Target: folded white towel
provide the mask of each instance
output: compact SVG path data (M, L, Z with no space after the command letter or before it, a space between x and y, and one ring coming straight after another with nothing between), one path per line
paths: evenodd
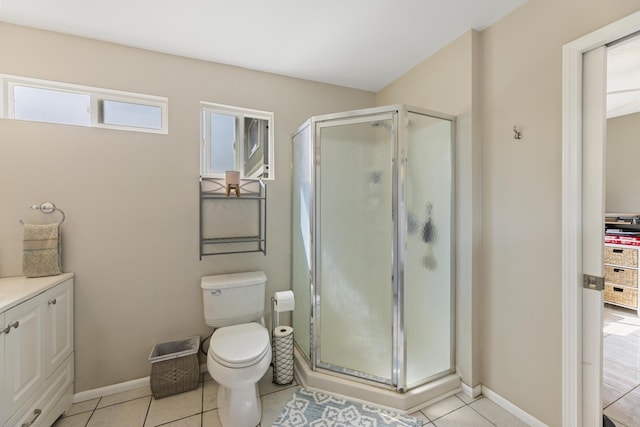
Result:
M58 223L40 225L30 224L25 224L23 228L23 273L25 277L36 277L49 276L61 274L61 243Z

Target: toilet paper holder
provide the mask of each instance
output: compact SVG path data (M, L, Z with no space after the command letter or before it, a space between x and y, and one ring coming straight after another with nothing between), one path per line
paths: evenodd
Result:
M276 312L275 307L276 302L275 301L275 297L271 297L270 318L271 316L271 335L274 332L276 327L279 326L279 312Z
M271 332L273 333L278 326L280 325L279 320L279 313L287 311L293 311L295 304L293 291L283 291L281 292L276 292L271 299Z
M280 327L279 313L285 311L292 311L294 308L294 298L292 290L283 292L276 292L271 299L271 325L272 363L273 383L283 385L293 382L293 334L291 331L288 337L277 337L276 329ZM283 327L283 330L278 332L285 332L284 328L291 330L289 327Z

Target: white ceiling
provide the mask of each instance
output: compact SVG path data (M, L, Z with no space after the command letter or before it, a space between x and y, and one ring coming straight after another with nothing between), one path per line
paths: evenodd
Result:
M482 30L522 4L527 0L336 0L313 1L305 0L173 0L0 0L0 21L13 23L112 42L157 51L371 91L378 91L432 54L470 29Z
M613 45L607 49L607 117L611 118L634 113L640 111L640 35Z

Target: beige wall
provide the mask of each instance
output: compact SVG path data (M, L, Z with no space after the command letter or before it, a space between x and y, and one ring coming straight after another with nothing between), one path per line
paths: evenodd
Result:
M514 12L483 31L478 42L469 41L467 34L422 63L378 94L376 103L403 102L459 115L458 167L471 169L458 172L458 229L461 239L471 239L473 243L459 242L458 263L458 289L468 296L471 285L472 304L467 309L480 309L482 313L458 316L458 332L473 322L481 322L480 342L458 339L459 366L464 379L474 385L476 380L550 426L560 426L562 410L561 327L561 210L562 46L584 35L640 9L640 1L610 2L566 0L530 0ZM515 142L512 129L517 124L524 133L524 139ZM459 69L474 64L470 74ZM482 227L478 230L476 218L482 218ZM470 129L460 129L466 119Z
M562 312L561 255L562 49L563 45L640 9L640 1L611 2L566 0L530 0L514 12L483 32L483 94L484 130L483 219L484 289L482 383L549 425L561 425L562 401L561 336ZM518 142L513 139L512 125L521 126L525 137Z
M49 200L65 211L68 218L63 227L63 270L75 272L76 392L143 377L149 375L148 353L155 342L198 334L204 337L211 331L204 323L199 278L207 274L263 269L268 277L267 296L290 287L290 135L308 116L374 106L375 94L157 53L0 23L0 72L11 74L169 97L169 136L6 120L0 122L0 276L21 275L21 218L31 222L53 219L28 210L31 204ZM199 106L201 100L275 112L276 160L276 180L269 182L268 255L254 254L209 257L198 261Z
M606 212L640 212L640 195L637 190L640 186L640 168L637 163L640 156L640 113L607 119L606 160Z

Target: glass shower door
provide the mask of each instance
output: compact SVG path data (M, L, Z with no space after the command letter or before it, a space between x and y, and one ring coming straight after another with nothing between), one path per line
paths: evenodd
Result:
M317 291L320 301L319 315L316 321L320 323L316 358L317 366L391 385L393 377L393 347L392 340L393 308L394 216L393 212L394 182L393 164L395 143L393 130L395 119L394 112L374 116L323 121L317 125L317 169L316 182L317 206L316 225L318 266L316 271Z
M403 251L405 336L406 348L406 385L408 389L434 378L453 371L453 217L453 168L452 121L408 111L405 167L404 174L404 204L406 223Z
M295 295L296 302L292 317L292 323L296 343L307 359L311 360L311 338L310 334L312 274L313 262L311 230L312 218L312 154L310 121L293 136L293 154L292 235L292 289Z

